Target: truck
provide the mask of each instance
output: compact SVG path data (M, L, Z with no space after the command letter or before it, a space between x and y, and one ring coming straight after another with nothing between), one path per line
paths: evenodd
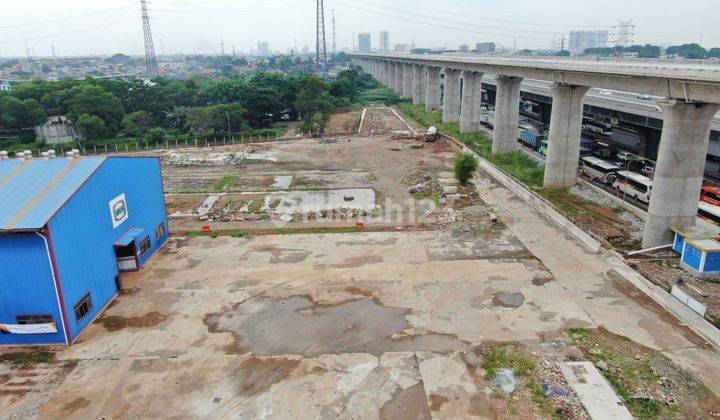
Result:
M534 150L538 151L541 146L541 140L547 140L547 136L546 136L533 127L523 127L520 131L518 140L522 144Z
M435 142L438 138L438 132L436 127L432 126L430 126L425 135L425 140L431 142Z

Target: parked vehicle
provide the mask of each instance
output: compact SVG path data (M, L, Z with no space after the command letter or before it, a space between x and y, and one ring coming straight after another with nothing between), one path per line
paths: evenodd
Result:
M701 190L700 200L707 203L720 206L720 188L709 186L704 186Z
M650 202L651 193L653 182L652 180L642 175L633 172L625 171L619 171L614 175L615 179L612 184L615 189L627 196L632 197L642 202L646 203Z
M637 97L638 99L645 100L650 100L651 98L652 97L648 94L644 93L639 93Z
M580 172L588 177L592 180L596 180L603 183L608 184L612 183L615 179L614 174L621 168L617 165L592 156L584 157L580 160Z
M627 162L633 160L637 157L635 155L629 152L625 151L620 151L616 156L619 160Z
M425 140L431 142L435 142L438 138L438 132L436 127L432 126L431 125L425 135Z
M612 127L608 128L604 124L592 123L587 123L582 125L582 129L588 132L605 136L609 136L612 135Z
M703 201L700 201L698 205L698 215L702 218L717 224L720 224L720 206Z
M546 140L548 137L540 133L536 128L527 126L520 130L519 137L518 139L520 143L536 151L540 148L542 140Z
M544 140L546 139L540 141L540 147L538 148L538 152L543 155L547 157L548 153L548 140Z

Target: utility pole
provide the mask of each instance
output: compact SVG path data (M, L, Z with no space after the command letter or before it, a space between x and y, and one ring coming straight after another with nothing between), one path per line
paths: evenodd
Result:
M57 59L56 58L56 55L54 45L51 45L51 48L53 60Z
M335 9L333 9L333 55L334 57L336 53L337 55L337 38L335 38Z
M229 113L227 110L225 111L227 119L227 124L228 140L230 140L230 135L231 131L230 124L230 118Z
M565 49L565 37L564 34L561 38L561 46L560 51L564 51Z
M141 6L144 39L146 68L146 75L149 77L154 77L158 76L158 66L154 48L147 6L148 0L140 0Z
M316 7L317 22L316 37L316 58L317 64L322 70L324 79L327 79L327 51L325 27L324 14L324 0L317 0Z

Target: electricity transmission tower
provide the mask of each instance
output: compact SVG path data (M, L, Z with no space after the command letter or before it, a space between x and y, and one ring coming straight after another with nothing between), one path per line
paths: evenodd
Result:
M147 0L140 0L141 3L142 19L144 38L145 55L146 65L146 73L147 77L154 77L158 76L158 66L154 48L147 7Z
M317 0L317 5L316 9L317 17L316 44L316 57L317 65L322 69L324 78L327 78L327 51L324 16L324 4L323 0Z
M625 48L629 47L633 44L635 32L635 26L632 22L633 19L626 21L619 20L618 25L614 26L615 31L615 46Z

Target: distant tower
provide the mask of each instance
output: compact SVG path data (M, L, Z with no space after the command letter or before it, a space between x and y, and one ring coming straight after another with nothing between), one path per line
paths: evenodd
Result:
M153 44L152 36L147 7L147 0L140 0L141 3L142 19L144 38L145 53L146 67L146 75L149 77L154 77L158 76L158 66Z
M324 15L324 4L323 0L317 0L316 12L317 16L316 43L316 60L318 65L322 68L324 77L327 78L327 52Z
M332 53L333 57L337 52L336 43L336 32L335 15L335 11L333 8L332 13Z
M224 44L224 40L225 39L221 38L221 44L220 42L221 52L221 56L225 56Z
M56 55L54 45L51 45L52 56L54 60L56 57Z
M162 37L160 40L160 48L161 52L160 55L163 56L165 55L164 47L164 43Z
M631 46L634 41L635 29L635 25L632 23L633 19L629 19L631 20L625 21L619 20L617 25L613 27L615 30L615 47L621 47L626 48Z
M27 58L31 58L31 55L29 47L27 41L24 41L25 48L26 52Z

